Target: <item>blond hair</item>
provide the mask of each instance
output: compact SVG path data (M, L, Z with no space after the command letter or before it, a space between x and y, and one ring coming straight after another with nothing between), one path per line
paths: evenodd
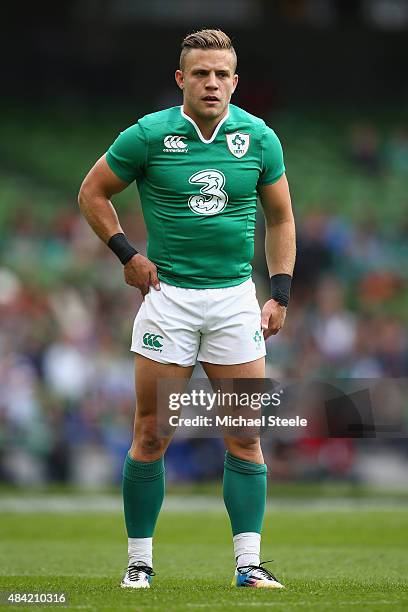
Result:
M180 69L183 70L185 57L191 49L208 49L229 50L233 55L235 62L235 69L237 62L237 56L229 36L219 29L204 29L187 35L183 40L181 45L180 64Z

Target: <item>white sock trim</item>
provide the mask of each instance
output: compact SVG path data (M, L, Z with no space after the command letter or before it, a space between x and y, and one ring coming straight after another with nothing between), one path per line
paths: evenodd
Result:
M250 565L259 565L260 561L260 553L261 535L256 532L244 532L233 536L234 554L237 565L239 567Z
M129 564L134 563L139 563L148 565L149 567L153 567L152 556L152 544L153 538L152 537L148 538L128 538L128 550Z

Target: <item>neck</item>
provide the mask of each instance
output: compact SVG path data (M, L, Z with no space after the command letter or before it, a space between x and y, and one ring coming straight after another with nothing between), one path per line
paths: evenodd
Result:
M222 115L218 116L214 118L204 118L198 116L193 112L183 103L183 110L184 114L191 118L195 123L199 129L203 137L207 140L211 138L217 126L220 122L228 113L228 105Z

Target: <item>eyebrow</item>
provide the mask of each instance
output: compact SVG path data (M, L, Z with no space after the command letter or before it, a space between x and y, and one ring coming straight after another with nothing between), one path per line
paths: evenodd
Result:
M210 72L210 69L201 67L198 67L198 68L191 69L193 73L200 72ZM214 70L216 71L214 72L224 72L230 74L231 72L231 70L227 68L219 68Z

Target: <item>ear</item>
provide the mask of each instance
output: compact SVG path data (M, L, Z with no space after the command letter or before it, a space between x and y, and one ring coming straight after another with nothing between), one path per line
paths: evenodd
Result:
M184 78L183 71L179 69L177 69L175 73L175 79L177 84L180 89L183 89L184 87Z
M232 92L233 94L238 84L238 80L239 80L238 74L235 74L233 77L233 87Z

